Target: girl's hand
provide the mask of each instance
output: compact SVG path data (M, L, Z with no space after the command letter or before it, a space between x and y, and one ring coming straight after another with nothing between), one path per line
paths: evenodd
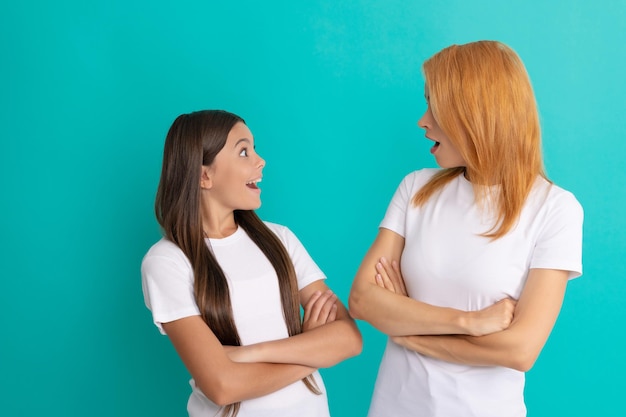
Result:
M337 296L330 290L324 291L326 292L317 291L312 295L304 307L303 332L308 331L328 323L335 321L337 312Z
M376 265L377 273L375 277L376 283L381 287L400 295L408 296L404 281L402 277L398 262L394 260L390 263L386 258L382 257Z

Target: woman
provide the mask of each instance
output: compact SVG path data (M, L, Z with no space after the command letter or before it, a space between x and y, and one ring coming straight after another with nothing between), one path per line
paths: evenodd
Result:
M242 119L228 112L208 110L179 116L170 128L165 143L162 172L155 205L157 218L165 236L149 250L142 263L142 279L145 301L159 330L169 337L192 377L188 411L190 416L329 416L328 404L322 379L316 369L330 366L361 352L361 336L345 308L324 282L325 277L292 232L284 226L262 222L253 211L260 206L260 183L265 162L255 151L254 138ZM300 306L304 307L304 321L300 321Z
M391 201L376 238L358 270L349 299L351 316L364 320L390 336L379 370L369 416L485 416L510 417L527 415L523 397L525 371L531 368L545 343L558 316L568 280L581 275L582 209L573 195L551 183L544 174L540 146L540 128L534 95L526 70L515 52L500 42L483 41L445 48L424 63L425 93L428 108L418 124L434 144L431 151L442 170L424 169L406 175Z

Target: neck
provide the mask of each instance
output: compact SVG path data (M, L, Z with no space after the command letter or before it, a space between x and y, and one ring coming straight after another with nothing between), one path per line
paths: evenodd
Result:
M209 208L205 206L202 211L202 224L205 237L218 239L227 237L236 232L238 227L234 218L234 212L231 210L220 210L216 207Z

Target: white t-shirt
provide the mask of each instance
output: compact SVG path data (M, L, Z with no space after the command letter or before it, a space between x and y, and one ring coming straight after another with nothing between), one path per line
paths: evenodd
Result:
M287 338L288 332L283 315L277 276L270 262L241 227L234 234L223 239L206 239L227 278L235 323L243 346L265 341ZM161 239L148 251L142 263L142 284L145 302L152 313L155 325L165 335L161 324L189 316L200 315L194 296L192 267L187 258L177 245L165 239ZM242 402L238 417L291 417L295 416L316 417L329 417L327 397L321 376L315 371L314 377L323 395L314 395L300 380L271 394ZM286 227L270 223L265 224L277 235L287 250L295 267L299 289L325 277L295 235ZM189 417L206 417L220 415L221 409L207 398L196 386L192 378L190 382L193 390L188 403Z
M530 268L567 270L571 279L582 274L582 207L571 193L538 178L515 226L508 234L494 241L479 235L493 227L494 217L476 205L472 184L460 174L419 208L414 207L410 200L437 170L425 169L407 175L398 188L380 226L402 235L405 239L401 267L409 296L424 303L467 311L483 309L506 297L519 298ZM451 417L520 417L526 415L523 393L525 373L504 367L470 366L455 364L427 357L399 346L389 340L380 367L369 413L370 417L434 416Z

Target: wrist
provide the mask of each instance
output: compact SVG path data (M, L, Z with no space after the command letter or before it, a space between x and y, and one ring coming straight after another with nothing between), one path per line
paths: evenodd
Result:
M473 312L469 312L459 311L459 314L457 318L457 322L459 329L458 334L469 335L474 335L475 331L474 326L475 328L476 321Z

